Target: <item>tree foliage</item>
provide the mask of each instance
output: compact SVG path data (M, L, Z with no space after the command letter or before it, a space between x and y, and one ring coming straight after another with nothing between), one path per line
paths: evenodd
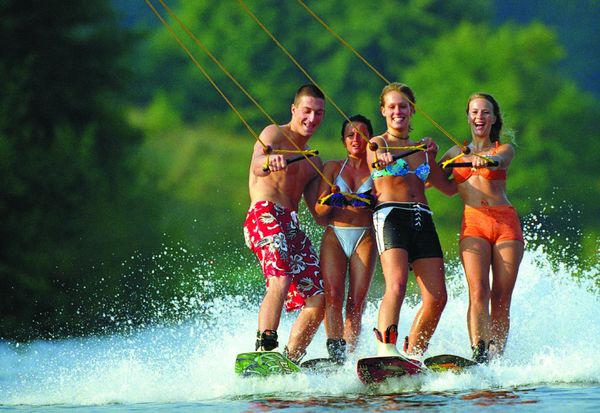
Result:
M108 2L8 0L0 3L0 89L0 202L2 246L0 250L0 337L25 339L44 335L88 334L119 323L129 325L173 318L168 305L178 306L216 277L228 292L262 283L245 260L255 261L244 248L240 229L248 206L247 175L253 137L147 8L136 3L125 22L118 20ZM467 97L476 90L494 93L501 105L507 127L514 130L517 155L509 173L509 195L522 215L536 214L559 233L570 225L590 256L597 254L599 207L589 199L600 190L600 181L594 168L600 155L593 137L600 102L564 76L565 52L554 29L541 23L495 25L491 0L424 0L339 2L326 0L305 2L389 80L409 83L415 90L420 111L424 111L461 141L468 138L464 109ZM342 116L333 108L333 100L346 115L362 112L373 120L376 132L384 128L377 101L384 82L296 3L268 0L245 3L330 96L324 125L311 142L325 160L345 156L338 137ZM308 80L236 2L199 1L165 2L277 122L287 122L293 92ZM269 122L224 74L219 71L172 19L168 19L181 38L257 132ZM448 199L432 191L428 193L445 248L452 257L462 208L458 197ZM433 136L446 149L452 144L418 112L412 134ZM130 17L143 11L143 28L136 28ZM553 208L557 199L579 210ZM310 230L318 244L319 228ZM119 10L128 9L126 3L118 2Z
M525 26L510 23L497 27L491 25L491 3L482 1L474 9L463 2L409 1L400 3L362 1L342 9L334 2L310 2L306 3L387 78L406 82L415 88L419 106L462 142L469 137L464 115L466 98L477 90L484 90L494 94L502 104L507 128L514 130L517 156L510 174L509 191L523 216L547 209L542 199L565 198L577 205L585 200L585 194L599 185L592 168L597 156L593 154L578 161L577 148L585 143L578 139L589 135L598 109L598 100L575 86L559 69L566 56L554 30L538 22ZM295 66L240 8L217 6L209 2L183 3L176 13L202 41L268 109L280 121L287 121L288 99L297 85L307 80L297 76ZM250 8L320 84L346 114L360 112L370 117L378 130L384 127L378 109L378 95L384 82L295 3L247 2ZM222 115L230 110L214 101L221 99L195 68L189 72L153 70L169 78L164 83L171 88L156 96L181 105L181 112L202 123L219 124L219 128L240 127L239 119ZM325 158L340 158L344 151L335 138L341 118L330 103L324 125L313 141ZM430 195L439 212L446 246L454 242L461 206L457 199L447 199L432 191ZM181 53L166 33L158 31L152 39L153 49L164 58L154 57L152 61L160 65ZM416 116L414 133L435 136L445 150L452 143L422 116ZM259 128L266 123L234 87L230 93ZM573 186L565 178L562 167L576 168L575 162L586 176L586 185ZM585 205L574 226L579 231L594 224L595 206ZM214 111L196 111L189 101L209 100ZM560 212L553 211L547 224L564 229ZM573 124L557 121L566 114L577 121L577 137L573 137ZM230 85L217 68L211 68L219 84ZM177 86L177 82L199 85L186 91Z
M391 79L397 79L407 67L414 62L420 48L462 19L479 19L490 15L490 2L486 0L469 1L411 0L400 2L382 2L370 0L344 5L333 1L305 2L317 15L324 16L329 26L364 55L365 59ZM275 119L284 122L288 115L290 97L298 86L309 81L237 2L181 2L174 12L185 25ZM376 92L382 81L370 72L358 59L296 2L268 1L249 1L244 3L344 112L375 112L372 97L365 94L365 90ZM224 101L175 43L168 30L158 30L148 44L149 63L146 73L149 85L162 85L164 94L188 121L207 122L217 116L226 128L239 127L239 120L232 116L222 117L230 112ZM262 125L267 120L254 106L185 34L176 21L168 20L216 82L254 125ZM323 131L327 135L337 135L337 128L326 124ZM343 119L331 105L329 110L332 119Z
M0 173L2 180L0 203L2 247L0 251L0 279L2 295L0 302L0 337L19 333L26 337L56 330L62 320L80 310L82 297L72 296L76 288L83 295L95 293L77 287L85 284L88 277L98 276L103 265L114 267L112 260L121 254L117 251L129 242L146 239L133 224L137 220L129 218L139 198L135 192L124 190L128 172L128 153L140 140L140 134L127 125L120 109L124 108L126 79L125 52L133 38L120 29L107 2L52 1L36 2L19 0L1 2L0 11L3 17L0 27L0 81L3 92L0 96ZM81 309L89 319L94 319L92 308ZM122 222L132 223L123 228Z
M500 103L504 118L505 129L512 130L517 154L510 169L509 189L510 197L523 215L538 214L547 209L547 201L561 199L567 200L580 212L571 224L581 232L584 227L596 226L594 217L600 212L597 205L589 202L589 193L599 190L600 181L594 167L600 160L600 154L596 151L580 153L591 145L589 139L593 134L594 121L600 114L600 103L592 95L581 90L571 81L559 75L559 65L565 51L558 44L555 32L539 23L523 26L507 24L497 28L464 22L454 30L441 37L406 74L406 79L415 89L424 109L430 111L430 115L449 130L459 142L470 139L465 112L467 98L473 93L480 91L491 93ZM417 129L427 135L435 136L444 149L453 143L420 116ZM459 212L456 204L436 197L441 215L457 223ZM555 230L566 230L567 221L562 210L548 211L548 224ZM578 185L573 185L573 176L564 171L576 171Z

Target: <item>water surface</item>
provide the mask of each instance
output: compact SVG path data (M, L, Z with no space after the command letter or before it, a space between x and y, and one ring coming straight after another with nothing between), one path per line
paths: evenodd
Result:
M362 338L356 352L339 372L329 376L302 374L264 379L244 379L234 375L233 364L237 353L253 350L258 302L244 296L225 296L208 302L196 301L197 311L174 325L150 325L127 334L51 341L39 341L28 344L0 342L0 411L80 411L91 412L182 411L228 411L261 412L279 410L293 412L334 411L365 412L413 410L424 411L478 411L482 409L510 411L597 411L600 405L600 301L595 281L599 273L597 268L580 271L576 277L568 264L552 263L542 249L526 251L513 299L510 339L504 357L487 366L475 367L462 374L434 373L390 381L376 387L365 387L356 377L354 367L357 357L375 354L375 340L370 331L376 323L378 301L372 299L365 312ZM467 296L464 278L459 269L450 269L448 279L449 301L426 356L447 353L469 357L466 323ZM401 310L400 334L407 332L418 306L417 300L408 300ZM322 326L308 350L307 358L326 357L324 332ZM286 340L295 315L285 315L279 330L282 343Z

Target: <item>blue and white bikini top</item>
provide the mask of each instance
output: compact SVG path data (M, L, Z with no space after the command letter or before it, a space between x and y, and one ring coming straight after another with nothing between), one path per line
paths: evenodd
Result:
M418 166L415 170L410 170L407 162L402 158L397 159L395 163L391 164L380 170L373 170L370 176L374 179L386 176L398 176L402 177L411 173L424 183L425 183L430 173L430 167L428 163L428 153L425 151L426 161ZM387 143L384 139L387 148Z
M340 192L347 193L357 194L361 194L366 193L372 190L373 186L373 181L370 176L364 181L356 191L353 191L343 178L342 173L348 161L347 157L341 168L335 180L334 184L339 188Z

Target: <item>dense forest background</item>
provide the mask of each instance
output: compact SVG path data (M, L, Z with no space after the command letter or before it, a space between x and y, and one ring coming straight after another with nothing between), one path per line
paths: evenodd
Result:
M7 0L0 3L0 177L0 238L0 339L17 340L99 333L183 318L208 298L222 294L260 295L262 281L253 258L244 247L240 228L248 205L247 169L254 138L143 1ZM561 262L581 267L598 265L600 198L600 148L596 124L600 116L599 2L594 0L560 1L452 0L352 1L342 8L337 0L306 1L306 4L389 80L407 82L416 92L418 106L460 141L469 138L464 113L466 98L477 90L494 94L502 106L506 125L515 132L517 155L510 170L509 195L533 234L528 245L545 248ZM165 1L177 15L278 123L288 121L292 93L307 80L235 1ZM378 95L385 83L294 1L250 0L246 3L346 114L362 113L372 119L377 132L385 126L378 112ZM172 19L167 20L257 133L269 122L226 76L209 60ZM461 202L430 192L430 201L449 261L455 260ZM311 143L326 160L345 156L337 136L343 117L328 103L326 119ZM452 143L423 116L415 116L414 135L432 136L445 151ZM169 17L158 0L151 2L163 16ZM319 228L309 229L318 245Z

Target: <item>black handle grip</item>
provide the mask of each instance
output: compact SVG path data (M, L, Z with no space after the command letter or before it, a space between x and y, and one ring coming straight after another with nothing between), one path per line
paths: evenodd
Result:
M444 166L445 168L464 167L471 167L473 166L472 162L454 162L448 164ZM492 161L494 162L488 162L487 166L495 167L499 165L497 161Z
M396 154L392 156L392 159L395 161L399 159L413 154L418 152L423 151L420 149L414 149L401 154ZM370 165L374 168L378 168L377 167L378 162L374 162Z
M317 151L312 151L314 152L307 153L304 155L297 156L286 160L287 165L291 164L292 163L306 159L308 157L312 157L317 155L320 153ZM263 167L263 171L265 172L269 171L269 167Z

